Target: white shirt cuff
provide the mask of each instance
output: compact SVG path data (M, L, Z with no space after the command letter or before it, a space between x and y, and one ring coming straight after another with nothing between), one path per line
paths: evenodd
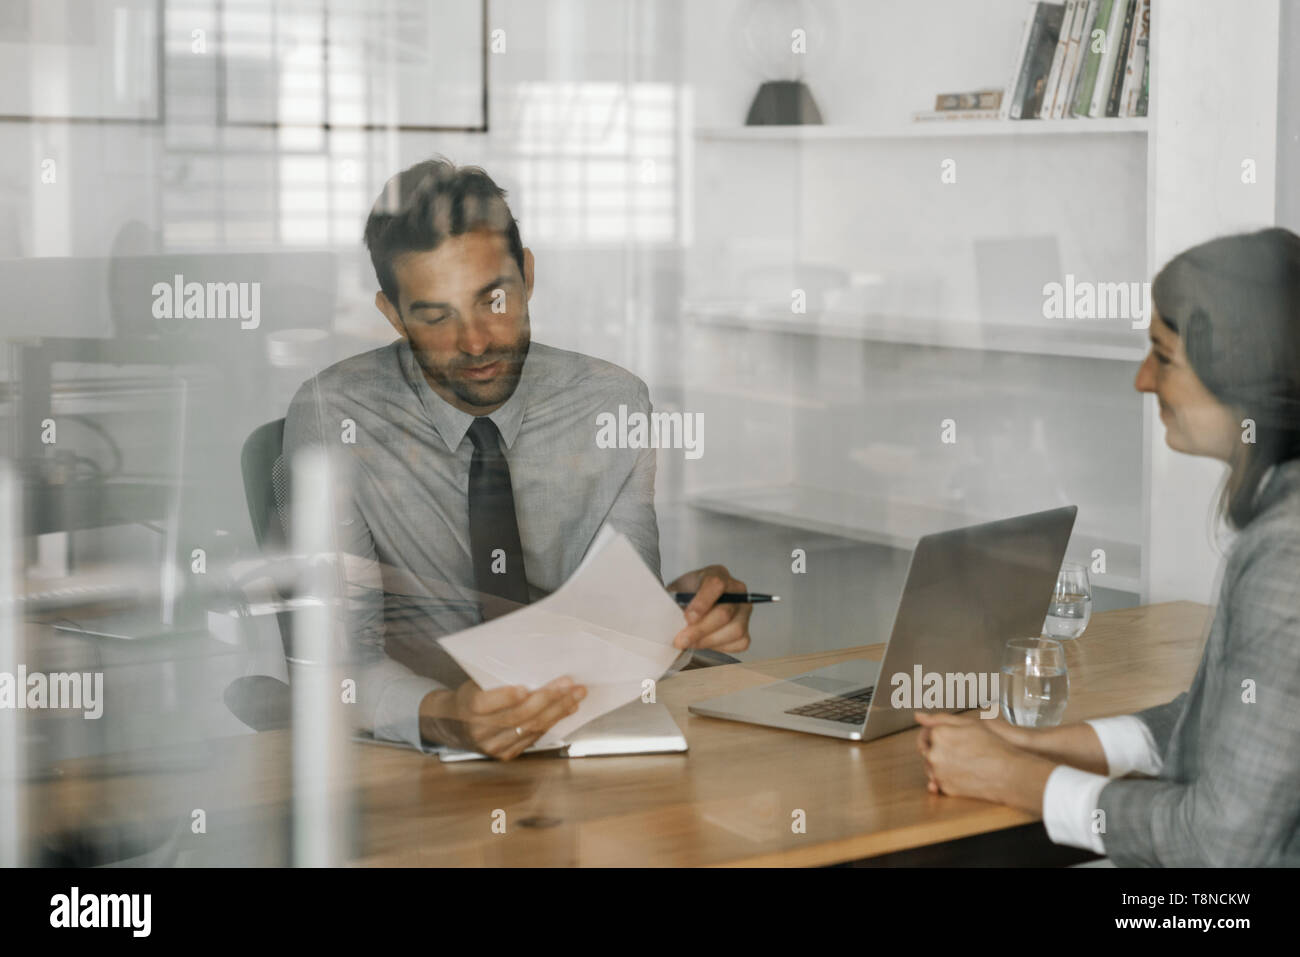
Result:
M424 696L443 687L438 682L418 675L408 675L390 681L384 685L374 716L373 732L375 739L404 742L420 750L423 746L420 733L419 708Z
M1106 777L1059 764L1050 774L1044 791L1042 817L1048 836L1055 843L1091 850L1099 854L1106 854L1096 814L1100 793L1110 780Z
M1154 777L1159 775L1163 764L1150 729L1142 720L1133 715L1087 720L1097 735L1106 758L1109 777L1121 777L1133 771Z

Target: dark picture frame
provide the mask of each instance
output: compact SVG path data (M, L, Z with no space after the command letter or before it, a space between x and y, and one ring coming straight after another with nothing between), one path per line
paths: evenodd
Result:
M393 130L397 131L486 133L489 127L488 106L489 49L488 0L405 0L412 11L424 6L426 16L434 17L438 6L456 4L476 7L476 16L472 17L478 35L471 39L478 52L479 83L474 97L480 115L472 122L440 122L434 114L427 122L395 121L384 122L358 121L331 115L331 66L328 55L332 28L338 28L331 18L330 0L323 0L320 39L322 54L319 65L321 86L319 119L283 118L273 96L267 96L260 115L241 114L237 96L232 93L239 68L229 55L227 5L226 0L217 0L218 33L217 58L217 123L221 126L244 128L278 129L297 126L360 131ZM278 69L281 62L273 52L269 60ZM464 37L451 40L464 46ZM279 79L273 71L266 79ZM436 65L431 59L429 67L432 71ZM431 107L436 109L436 100L431 100ZM267 0L273 8L275 0Z

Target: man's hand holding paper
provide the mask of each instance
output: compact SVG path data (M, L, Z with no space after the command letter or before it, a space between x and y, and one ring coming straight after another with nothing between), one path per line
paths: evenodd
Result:
M457 691L465 706L482 708L480 727L494 721L498 727L482 727L478 745L497 745L494 757L512 757L533 743L553 745L592 720L641 696L647 680L656 680L687 656L671 644L682 627L683 613L623 536L604 528L575 574L552 595L513 613L444 638L439 642L482 690ZM529 726L501 726L512 708L522 710L529 701ZM558 715L558 719L540 739L535 730L542 719ZM520 700L517 688L538 689ZM565 705L577 696L576 709L567 712ZM534 739L522 747L509 743L512 736L519 742ZM565 689L564 680L578 687Z

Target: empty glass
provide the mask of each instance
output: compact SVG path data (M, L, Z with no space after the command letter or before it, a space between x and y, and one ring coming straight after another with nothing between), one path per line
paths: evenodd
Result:
M1043 636L1055 638L1073 639L1083 635L1090 620L1093 602L1090 582L1086 565L1067 561L1060 570L1043 628Z
M1063 644L1053 639L1041 637L1010 640L1006 645L1001 666L1001 702L1004 716L1011 724L1026 727L1053 727L1061 723L1069 699L1069 680Z

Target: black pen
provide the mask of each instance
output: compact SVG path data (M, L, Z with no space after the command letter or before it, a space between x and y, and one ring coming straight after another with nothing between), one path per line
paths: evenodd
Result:
M717 600L717 604L729 604L778 602L782 599L777 596L759 593L738 593L724 592ZM678 592L673 595L676 602L682 605L687 605L695 598L697 593L687 592Z

